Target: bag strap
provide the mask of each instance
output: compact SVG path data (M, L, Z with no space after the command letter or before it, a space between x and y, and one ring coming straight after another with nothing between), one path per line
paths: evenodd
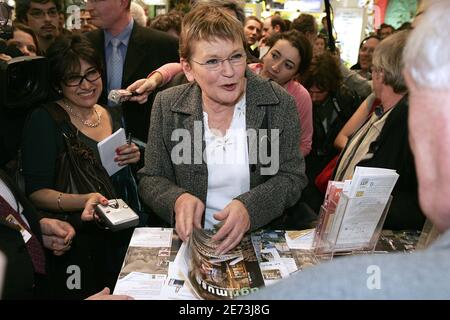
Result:
M58 104L54 103L55 104L48 104L44 105L44 109L48 112L56 123L60 128L65 135L73 138L77 136L76 132L78 131L72 123L71 124L70 118L67 112L62 109Z

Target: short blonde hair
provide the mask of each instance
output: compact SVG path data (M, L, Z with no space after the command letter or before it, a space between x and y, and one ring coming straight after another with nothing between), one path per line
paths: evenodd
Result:
M217 39L225 40L229 40L233 42L241 42L244 48L245 42L245 38L242 24L237 19L222 8L205 6L197 6L185 16L182 24L182 28L180 36L180 42L179 49L181 58L188 59L191 57L192 51L192 44L196 41L213 41Z

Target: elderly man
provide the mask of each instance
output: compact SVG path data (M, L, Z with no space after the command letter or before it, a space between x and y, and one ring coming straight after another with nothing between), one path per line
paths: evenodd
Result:
M445 29L450 29L450 2L440 0L434 3L428 8L420 23L411 34L404 52L404 72L409 90L410 111L408 120L410 128L410 141L414 153L419 183L420 204L427 216L442 234L440 238L426 250L408 254L371 255L337 259L331 263L321 265L301 272L284 281L250 296L251 299L450 299L450 201L450 159L448 155L450 151L450 47L446 33L442 33L442 24L436 24L435 21L443 21ZM377 286L370 282L374 276L378 277ZM444 53L436 56L433 52Z
M408 101L407 88L402 75L402 52L408 36L408 31L401 31L384 40L375 50L373 57L373 65L372 72L374 93L381 102L381 106L369 118L353 135L340 155L332 180L343 181L352 178L356 166L388 168L396 170L400 176L392 193L393 199L383 228L393 230L412 229L421 230L425 219L419 207L417 192L417 180L414 165L414 161L408 140L407 118L408 114Z

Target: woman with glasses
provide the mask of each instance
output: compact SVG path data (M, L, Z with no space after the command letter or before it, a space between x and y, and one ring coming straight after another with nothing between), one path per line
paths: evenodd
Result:
M113 235L95 226L94 217L94 206L100 202L105 203L105 197L95 192L84 194L65 193L55 190L59 157L66 149L64 136L64 127L57 122L51 114L51 110L57 110L64 115L66 124L77 137L79 142L86 151L87 156L91 155L101 164L97 143L112 135L120 126L120 119L116 119L103 107L96 103L102 91L101 60L87 40L77 35L58 38L49 48L47 54L50 67L50 84L58 93L57 101L43 107L38 108L32 112L24 128L23 145L23 169L26 186L26 192L33 203L42 210L54 212L56 217L69 213L69 221L77 221L73 216L81 218L71 252L63 259L54 259L50 262L56 265L54 272L51 276L55 279L59 298L80 298L101 290L108 281L114 281L117 275L113 271L119 271L122 257L111 257L117 253L109 251L118 249L122 244L126 250L130 234L118 232ZM128 164L137 163L141 157L137 145L130 143L117 147L114 161L125 167L110 177L117 198L123 198L138 213L140 209L135 184L135 200L129 193L133 193L133 178ZM81 266L81 290L71 290L66 286L67 268L70 264Z
M286 89L286 91L294 97L298 113L298 117L301 129L299 141L299 148L305 158L311 152L313 133L312 104L311 98L308 92L300 83L295 80L296 77L305 73L310 65L312 57L312 48L308 39L296 30L275 34L267 40L268 51L260 63L252 63L248 65L249 69L266 79L271 79ZM138 80L127 89L131 91L136 91L141 94L130 99L141 103L145 102L148 94L157 87L167 84L176 75L182 71L181 65L177 63L170 63L161 67L149 75L148 79L142 79Z
M236 246L246 232L262 227L281 215L285 209L295 204L306 182L304 171L304 162L297 145L300 129L294 100L278 84L260 78L246 68L245 39L242 26L237 19L219 8L201 6L194 9L185 16L180 37L180 59L183 70L190 83L171 88L157 95L153 108L144 168L140 172L140 195L156 214L175 227L178 234L183 241L188 239L194 228L218 229L213 239L218 241L217 253L225 253Z

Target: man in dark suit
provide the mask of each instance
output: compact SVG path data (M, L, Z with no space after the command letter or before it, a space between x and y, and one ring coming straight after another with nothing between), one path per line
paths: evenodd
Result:
M39 217L35 209L4 172L0 169L0 249L5 255L7 259L7 266L5 280L5 285L3 289L3 299L29 299L44 296L45 264L44 252L42 246L53 251L54 255L61 255L70 249L71 240L75 235L75 231L71 225L66 222L54 219Z
M0 170L0 254L4 255L0 257L0 299L40 299L47 298L50 290L46 275L46 261L43 248L49 249L54 255L60 256L71 249L72 239L76 236L74 228L68 223L57 219L42 217L4 171ZM133 298L123 295L111 295L108 287L87 298L87 300L128 300ZM3 270L2 257L6 259L6 270ZM2 278L2 272L5 272L3 287L1 282Z
M102 1L88 0L86 8L90 13L92 18L92 23L100 28L86 34L95 49L99 51L103 58L105 69L103 73L105 84L100 102L107 104L107 96L110 90L115 89L126 88L139 79L146 78L150 72L167 63L179 61L177 40L169 35L159 31L142 27L133 21L130 11L130 0L106 0ZM112 106L110 101L108 105L122 113L127 131L131 131L133 136L143 141L147 141L147 134L149 126L151 107L155 96L151 95L145 105L141 105L136 102L125 102L120 106ZM115 40L118 44L116 48Z

